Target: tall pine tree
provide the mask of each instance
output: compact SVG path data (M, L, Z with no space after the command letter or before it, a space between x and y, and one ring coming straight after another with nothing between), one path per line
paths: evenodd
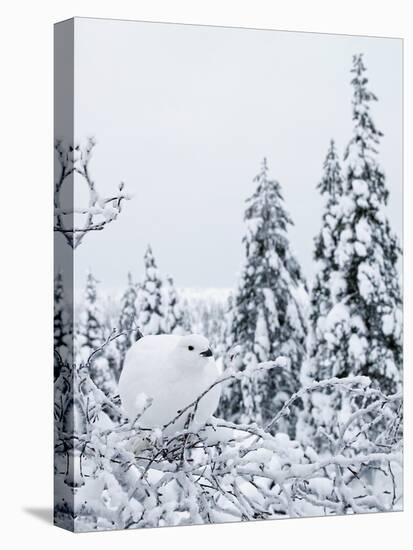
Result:
M242 345L242 357L238 364L239 370L284 355L291 359L291 371L282 373L271 370L261 374L249 381L234 382L231 389L236 396L241 395L241 401L229 399L227 394L227 401L235 409L227 411L227 416L244 420L253 420L264 424L273 417L292 393L298 389L301 364L305 355L305 341L307 329L304 310L308 299L305 282L299 264L289 248L288 227L293 223L285 209L280 184L276 181L269 179L267 163L265 158L261 170L254 180L257 185L256 191L247 201L245 216L247 232L243 240L245 248L245 260L234 302L230 341ZM295 428L295 417L292 412L286 429L293 435Z
M314 380L321 380L335 376L337 345L333 346L325 331L326 320L334 304L335 286L337 280L338 266L335 257L338 240L338 234L340 219L340 202L343 196L344 185L341 168L334 141L332 139L323 166L323 175L317 187L325 200L321 230L314 240L314 250L315 272L311 289L310 304L308 350L308 359L303 362L301 376L302 383L306 385ZM306 443L321 448L326 441L317 436L317 429L321 428L328 431L330 426L337 423L337 412L341 405L339 396L329 387L321 391L311 392L305 396L303 409L300 413L297 428L297 436Z
M396 238L392 232L385 211L389 193L386 186L386 178L378 163L378 147L382 133L377 129L370 112L371 104L378 99L368 88L368 81L362 54L353 57L352 75L353 97L352 103L354 128L353 134L345 153L346 169L345 196L341 201L341 216L339 222L335 258L339 272L329 284L335 304L327 317L325 335L336 349L335 358L335 375L361 374L369 376L384 392L391 393L400 389L402 366L402 302L397 264L401 252Z
M309 356L309 364L315 369L313 373L314 377L320 380L332 376L335 358L331 353L329 343L324 336L324 327L325 319L333 305L332 288L338 268L335 257L338 235L338 228L340 217L340 202L343 195L343 180L341 168L336 150L334 141L332 139L323 166L323 176L317 187L325 200L324 212L322 218L322 227L315 239L314 259L315 263L315 273L311 291L310 305Z
M165 333L165 322L163 302L163 287L162 283L151 247L148 245L144 258L145 268L145 276L143 281L139 288L137 301L138 313L138 326L144 335L156 335Z
M328 197L321 235L327 235L328 247L320 236L316 240L316 258L323 260L316 275L312 296L310 359L308 372L313 380L335 376L366 375L387 394L401 390L402 372L402 303L397 265L400 254L400 248L391 230L385 211L388 198L385 176L378 163L378 147L382 133L376 128L370 112L371 104L378 99L368 88L368 81L362 54L353 57L352 75L353 99L352 103L354 128L352 137L345 151L345 172L343 196L337 200L337 193L332 193L333 189L342 189L338 177L334 177L335 185L327 190ZM326 391L311 394L307 399L299 430L301 440L323 447L326 443L326 439L316 437L315 430L318 426L328 433L336 431L352 409L352 400L340 391Z

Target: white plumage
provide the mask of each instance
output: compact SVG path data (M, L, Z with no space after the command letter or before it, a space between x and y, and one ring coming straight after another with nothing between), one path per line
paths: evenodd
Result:
M123 407L131 422L142 410L143 395L152 399L152 404L142 415L139 420L139 426L146 428L164 427L184 408L191 403L217 379L219 373L207 340L202 336L193 334L185 336L169 335L145 336L135 343L129 350L126 356L119 383L120 395ZM194 430L203 425L216 410L220 395L220 385L217 385L200 400L191 429ZM189 410L165 430L168 435L184 429Z

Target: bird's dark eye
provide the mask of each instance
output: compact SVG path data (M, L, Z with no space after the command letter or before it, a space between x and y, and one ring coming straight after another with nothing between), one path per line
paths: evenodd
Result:
M188 345L188 350L193 351L194 349L194 348L191 344L189 347Z

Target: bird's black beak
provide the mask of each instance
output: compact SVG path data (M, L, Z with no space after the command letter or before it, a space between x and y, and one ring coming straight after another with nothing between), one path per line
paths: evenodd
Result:
M207 350L200 353L201 356L206 357L211 357L213 354L210 348L207 349Z

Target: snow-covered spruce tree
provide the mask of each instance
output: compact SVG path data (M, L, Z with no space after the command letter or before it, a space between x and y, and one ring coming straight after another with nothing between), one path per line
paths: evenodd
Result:
M316 379L330 378L334 361L327 342L324 337L323 328L323 322L332 307L331 284L334 279L334 273L338 270L335 258L339 217L339 202L343 195L343 180L339 161L334 142L332 139L323 166L323 176L317 187L326 199L322 221L322 227L315 239L314 259L315 263L315 274L310 297L310 333L309 358L316 370Z
M338 266L335 257L336 252L340 217L340 203L344 191L342 172L334 141L331 140L323 166L323 175L317 187L325 200L324 210L322 218L322 228L314 240L314 250L315 272L311 289L310 300L308 351L308 359L303 362L301 376L304 385L315 380L322 380L334 376L336 359L335 354L336 349L331 346L331 342L326 338L325 329L326 318L333 307L334 287ZM300 421L297 426L299 437L308 443L318 446L321 442L316 439L316 432L319 427L326 428L327 423L335 422L335 411L340 405L334 393L334 388L326 387L317 392L311 392L306 395L303 410L300 414Z
M97 290L97 280L89 270L87 277L84 301L84 308L80 316L80 333L77 335L79 355L77 362L84 365L91 353L100 348L104 343L107 336L106 334L104 317L101 306L101 300ZM108 395L115 393L116 383L116 372L109 364L108 360L103 354L99 354L94 362L90 365L90 375L95 384Z
M236 313L235 306L235 297L232 292L228 298L224 313L224 322L222 327L221 344L222 354L221 359L223 371L227 371L233 367L239 369L245 368L240 359L240 355L236 353L237 347L234 338L234 330L233 332L234 318ZM235 381L230 384L224 385L221 389L221 395L217 411L216 416L220 418L225 418L229 420L239 420L246 410L244 410L241 387L241 381ZM241 351L241 346L238 350Z
M389 193L387 189L385 176L378 163L378 146L382 134L376 127L370 112L370 104L378 99L367 87L368 81L362 54L353 57L352 74L354 131L345 153L346 168L345 195L341 201L341 213L338 228L335 258L338 270L330 282L330 290L333 295L333 307L327 316L324 328L324 336L329 342L335 365L333 375L342 376L362 374L368 376L379 385L383 392L392 393L401 389L402 365L402 302L397 264L401 251L396 238L392 232L385 211Z
M172 276L168 275L166 278L164 292L165 292L164 297L165 309L164 313L165 317L165 329L168 334L174 334L181 335L185 334L185 325L184 312Z
M150 245L148 245L144 258L145 268L145 277L139 288L137 301L138 315L138 326L144 335L156 335L165 333L165 324L164 309L162 301L163 295L163 285L157 267L153 253Z
M122 366L126 353L129 348L137 339L137 328L138 314L136 305L137 295L137 286L132 277L132 273L128 273L128 280L127 287L122 297L121 304L121 310L118 323L118 332L126 334L116 339L116 346L119 352L120 367Z
M88 353L98 348L103 344L105 337L104 319L97 288L98 282L90 270L87 275L83 306L83 310L80 316L79 339L80 348L87 348Z
M277 181L269 179L267 163L265 158L261 170L254 180L257 185L256 191L247 201L245 216L247 232L243 240L245 247L245 260L234 302L230 340L243 346L237 367L241 370L253 365L273 359L280 355L290 357L291 371L267 371L253 380L236 381L230 390L242 395L241 403L227 399L235 408L225 412L228 418L266 423L279 411L283 404L299 386L299 374L305 354L305 342L307 330L305 308L308 300L305 281L299 265L290 248L287 230L292 221L285 209L280 185ZM283 429L294 436L296 416L293 410Z

